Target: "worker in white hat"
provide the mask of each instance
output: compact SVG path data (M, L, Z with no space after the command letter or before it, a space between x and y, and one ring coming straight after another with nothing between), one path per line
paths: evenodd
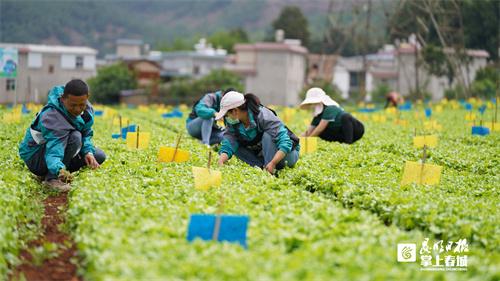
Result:
M276 115L272 110L261 105L259 98L252 94L248 94L244 95L235 91L227 92L222 98L220 111L216 115L215 119L218 120L223 118L226 128L219 152L219 158L218 162L221 166L234 155L251 166L261 167L271 173L274 173L276 169L281 169L286 166L291 167L298 161L300 147L298 137L291 132Z
M362 123L344 110L337 102L332 99L320 88L315 87L307 90L305 100L301 103L300 107L304 109L312 109L314 117L307 131L302 134L304 136L313 137L317 136L328 141L335 141L343 143L351 144L360 139L364 133L364 127Z

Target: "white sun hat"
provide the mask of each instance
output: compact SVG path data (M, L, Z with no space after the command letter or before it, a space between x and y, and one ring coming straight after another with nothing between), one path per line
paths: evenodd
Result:
M245 100L244 95L238 92L234 91L230 91L223 96L221 100L221 107L220 111L216 114L215 119L218 120L224 117L229 110L236 108L244 104Z
M304 107L302 106L312 104L322 103L327 106L331 106L332 105L340 107L338 103L329 97L322 89L317 87L313 87L306 92L306 97L304 101L300 104L300 107Z

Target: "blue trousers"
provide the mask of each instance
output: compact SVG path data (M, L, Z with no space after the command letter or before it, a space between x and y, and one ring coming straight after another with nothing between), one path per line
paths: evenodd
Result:
M82 147L82 134L78 131L72 131L67 138L63 161L62 161L68 171L73 172L78 170L86 165L85 159L79 153ZM55 179L59 176L49 173L45 159L46 145L43 145L30 159L25 162L31 172L38 176L45 176L45 180ZM94 156L97 162L101 164L105 161L106 157L105 153L100 149L96 147Z
M201 140L203 144L211 144L209 145L220 143L222 140L224 131L217 129L213 128L213 123L214 125L215 120L214 118L208 119L204 119L197 117L187 123L186 127L189 134L193 137Z
M278 150L278 148L273 139L268 133L264 133L262 137L262 150L258 151L252 150L242 146L241 145L235 153L236 157L237 157L251 166L255 166L263 168L271 161ZM299 150L292 150L276 165L276 169L282 169L286 166L291 167L295 165L298 160L299 156Z

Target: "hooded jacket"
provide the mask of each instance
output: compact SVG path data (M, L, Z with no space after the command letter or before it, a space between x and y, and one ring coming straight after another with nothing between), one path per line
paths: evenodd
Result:
M24 138L19 147L19 155L24 161L28 161L40 149L44 146L46 147L44 155L48 170L51 174L58 175L60 169L66 168L63 162L65 148L67 144L69 134L76 130L82 134L82 147L79 153L82 157L89 153L95 154L95 148L91 141L93 134L92 126L94 122L94 111L92 105L87 100L87 106L83 113L79 116L75 117L70 114L63 105L60 98L64 92L64 86L56 86L49 91L48 102L37 115L31 125L27 130Z

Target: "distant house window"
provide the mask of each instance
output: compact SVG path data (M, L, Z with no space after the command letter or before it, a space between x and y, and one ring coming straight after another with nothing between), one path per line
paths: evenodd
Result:
M7 91L11 91L15 90L16 86L16 80L14 79L7 79L6 82L6 89Z
M54 66L53 65L49 65L48 72L49 73L53 73L54 71Z
M75 62L75 66L78 70L79 69L83 68L84 62L84 60L82 56L77 56Z
M356 87L360 86L360 83L361 79L364 79L364 73L362 72L349 72L350 80L350 87Z
M41 68L42 66L42 54L40 53L28 53L28 67L31 68Z
M194 66L193 70L193 74L197 75L198 74L200 73L200 67L198 66Z
M75 55L67 54L62 54L61 57L61 68L64 69L75 69L76 63L76 57Z
M83 57L83 68L87 70L95 70L96 66L96 59L95 55L88 55Z

